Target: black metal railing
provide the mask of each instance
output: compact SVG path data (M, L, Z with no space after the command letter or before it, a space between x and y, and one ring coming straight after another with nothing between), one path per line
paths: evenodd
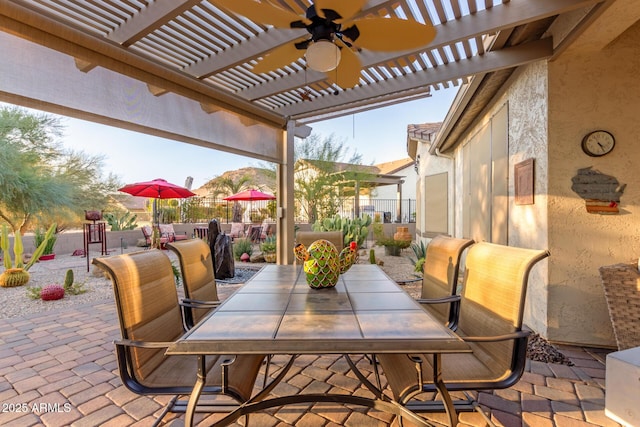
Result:
M252 201L232 202L210 197L194 197L183 200L177 199L159 200L157 206L159 222L164 223L180 222L185 223L205 223L214 217L223 223L240 222L249 222L258 223L264 220L275 220L276 202L271 200L267 201ZM402 199L399 204L397 199L375 199L364 201L360 200L359 209L359 216L367 214L374 218L379 217L380 222L415 222L416 201L412 199ZM355 199L344 199L336 213L342 217L352 218L356 217ZM299 222L308 222L308 218L303 214L298 214L295 220Z

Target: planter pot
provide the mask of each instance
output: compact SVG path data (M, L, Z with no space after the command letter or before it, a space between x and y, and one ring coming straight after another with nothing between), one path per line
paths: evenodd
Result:
M55 254L44 254L43 256L42 254L38 260L39 261L43 261L52 260L55 258Z
M412 241L412 237L411 235L408 231L408 227L400 226L398 226L397 229L396 233L394 235L394 240Z
M401 248L398 246L385 246L385 255L390 256L400 256L401 254Z
M276 254L275 252L273 253L263 253L263 255L265 262L271 263L275 263L276 261Z

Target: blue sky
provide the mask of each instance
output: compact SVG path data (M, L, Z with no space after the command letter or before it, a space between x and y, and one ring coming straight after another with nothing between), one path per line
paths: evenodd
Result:
M160 178L183 186L188 175L193 177L193 188L198 188L209 180L227 171L249 166L262 166L262 161L183 143L71 118L63 117L62 124L65 128L63 142L66 147L92 154L104 156L104 171L117 175L124 184ZM362 155L364 164L382 163L407 157L406 146L406 130L408 124L443 121L458 88L435 91L432 97L357 114L311 124L313 132L324 137L333 133L337 140L344 141L349 150L347 157L356 152Z

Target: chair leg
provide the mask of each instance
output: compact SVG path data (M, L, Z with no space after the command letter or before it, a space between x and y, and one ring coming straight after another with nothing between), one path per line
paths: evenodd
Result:
M176 395L169 401L159 416L157 420L153 423L152 427L156 427L159 426L166 414L171 411L171 410L179 397L180 396Z

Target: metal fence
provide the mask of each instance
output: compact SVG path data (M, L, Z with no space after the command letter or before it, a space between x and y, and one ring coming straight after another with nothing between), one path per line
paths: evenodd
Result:
M275 220L276 206L276 201L231 202L220 199L205 197L193 197L185 200L174 199L166 200L158 200L158 218L161 223L181 222L186 223L206 223L214 217L223 223L231 223L240 218L240 222L247 222L258 223L264 220ZM395 199L375 199L364 201L360 199L359 210L359 216L367 214L374 218L378 216L381 222L391 223L396 222L415 222L416 201L412 199L403 199L399 202ZM356 216L355 199L344 199L336 213L342 217L354 218ZM308 218L304 215L296 215L296 222L308 222ZM235 210L236 218L234 218L234 206L237 202Z

